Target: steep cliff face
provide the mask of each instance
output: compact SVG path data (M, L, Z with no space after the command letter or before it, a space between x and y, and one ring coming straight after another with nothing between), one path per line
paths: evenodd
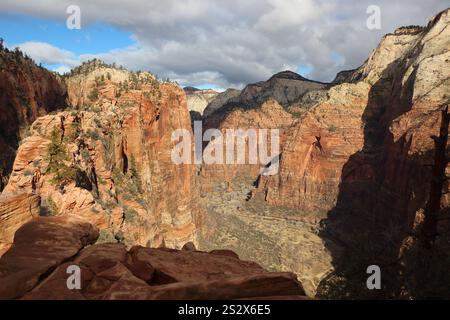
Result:
M355 192L368 183L382 193L388 193L393 199L378 202L392 211L415 210L423 203L427 187L416 188L419 181L427 181L430 169L423 166L429 158L433 144L430 135L436 134L440 107L449 102L450 74L448 67L450 62L449 21L448 10L431 22L426 29L410 30L403 28L385 37L364 66L360 68L359 83L334 86L328 93L329 98L311 109L297 125L295 134L289 137L282 152L281 171L279 176L270 179L265 186L269 203L281 203L310 211L325 213L336 204L340 184L354 184ZM372 207L366 203L359 208L353 199L350 205L356 209ZM375 201L373 192L371 197L360 195L356 198L371 199ZM395 190L403 190L403 195L398 195ZM320 145L316 142L320 136ZM407 192L406 188L415 188Z
M89 103L72 110L42 117L33 123L29 137L23 140L14 163L12 176L2 195L3 200L14 194L33 193L42 196L42 215L74 215L82 217L99 227L101 231L100 241L119 241L129 245L139 245L179 247L189 241L196 242L192 212L195 208L196 195L192 187L195 168L189 165L174 165L171 160L171 151L174 144L171 139L172 132L177 129L191 130L190 121L183 90L171 83L159 83L148 73L128 73L128 78L118 84L114 79L115 72L122 74L124 70L102 67L91 68L85 82L77 75L67 80L69 94L72 101L84 101L89 98Z
M32 60L25 56L19 51L10 51L1 45L0 50L0 162L0 191L3 189L7 182L12 166L17 148L20 140L26 133L26 128L38 117L61 108L65 108L66 90L59 76L45 69L36 66Z
M189 111L198 112L201 116L208 105L212 101L217 97L219 93L213 90L201 90L196 88L190 87L185 87L184 90L186 94L187 98L187 105Z
M329 98L313 107L301 120L287 140L282 151L280 175L261 180L259 187L268 203L296 208L299 215L323 218L320 233L333 258L334 269L344 273L350 269L356 270L365 258L379 265L388 265L397 259L404 238L408 236L420 219L427 200L434 144L430 136L438 134L440 111L449 102L450 82L450 14L448 10L435 17L426 28L402 28L385 37L366 63L353 75L352 84L345 83L334 87L328 92ZM449 199L447 194L443 199L442 207L448 207ZM338 243L342 249L335 249Z
M223 152L224 155L222 164L205 164L201 167L200 180L204 186L211 187L214 183L226 181L231 184L233 179L238 176L245 177L256 180L262 168L269 163L258 154L256 160L257 163L251 164L249 160L250 150L259 142L264 142L260 139L260 129L267 129L267 136L265 140L267 148L267 154L268 158L273 158L278 154L270 154L271 142L270 138L271 134L271 129L277 129L279 132L279 141L281 146L289 133L289 128L295 121L294 117L282 107L279 103L274 100L270 99L258 108L248 110L237 108L223 114L216 113L215 116L207 118L204 124L204 131L212 128L220 130L223 136L224 147ZM237 164L238 154L238 138L234 137L233 163L226 163L227 141L227 129L241 130L245 133L249 130L254 130L256 139L253 140L251 134L245 138L245 150L239 150L245 152L245 164Z
M329 98L325 103L321 103L303 116L291 130L286 142L283 147L279 175L272 177L262 177L258 186L265 194L265 198L268 203L276 205L284 205L300 208L305 217L308 213L316 215L321 212L325 214L334 204L337 198L333 195L338 189L342 167L351 155L360 149L364 141L361 116L366 106L370 85L363 83L354 85L348 84L335 87L328 92Z
M220 93L211 101L209 103L202 113L205 118L208 117L217 110L221 108L223 106L230 100L236 97L240 94L240 90L234 89L228 89Z
M412 265L392 268L404 246L404 240L420 223L423 209L427 201L434 142L429 136L438 134L442 106L449 104L450 80L450 46L449 9L433 18L426 28L411 27L401 28L385 36L365 64L358 69L340 74L333 87L309 90L297 101L288 105L286 109L299 118L292 122L281 150L279 175L231 183L223 183L252 172L236 174L230 169L212 191L206 201L208 225L215 229L214 234L207 227L202 229L201 244L210 249L225 245L248 258L274 269L285 268L296 271L309 294L316 294L317 289L326 296L326 287L336 280L335 274L359 274L370 264L389 265L389 289L383 292L386 296L400 296L398 273L413 275ZM230 115L221 108L206 119L212 127L221 125ZM247 87L252 96L258 95L263 83ZM363 289L356 291L342 292L336 296L368 294ZM449 208L449 194L443 197L442 208ZM206 185L215 180L208 177L201 182ZM256 189L250 185L256 180ZM241 124L236 120L234 128Z

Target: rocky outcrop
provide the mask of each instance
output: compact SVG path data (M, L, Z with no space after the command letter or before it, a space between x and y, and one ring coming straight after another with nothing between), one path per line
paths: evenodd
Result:
M291 130L286 142L283 147L279 174L273 177L261 178L258 186L265 194L266 201L275 205L284 205L300 208L303 215L326 215L327 211L335 205L341 177L342 168L352 154L360 150L364 139L362 122L361 117L366 107L370 86L364 83L354 84L345 84L334 87L328 92L329 98L325 103L321 103L303 116Z
M16 233L12 247L6 252L0 260L0 278L2 284L0 288L0 299L12 299L19 298L31 290L60 264L76 256L81 249L89 244L93 244L98 237L98 230L88 223L82 221L74 217L55 217L51 218L38 218L22 226Z
M202 116L204 111L211 101L215 100L219 93L213 90L202 90L191 87L184 88L185 94L186 92L188 111L198 112Z
M10 247L13 241L16 230L21 226L35 217L39 216L40 212L40 199L38 196L30 194L21 194L21 195L4 198L0 197L0 256Z
M72 70L64 77L64 81L67 85L68 100L71 107L78 109L82 109L88 106L92 106L99 99L99 87L103 86L107 82L112 82L117 84L116 93L126 91L132 88L137 90L141 83L156 83L156 78L148 72L143 72L131 73L122 67L117 67L114 65L109 65L98 59L93 59Z
M309 80L291 71L286 71L273 75L268 81L247 86L241 93L239 97L239 102L245 105L252 106L257 106L271 98L275 100L280 104L285 107L289 106L297 101L307 92L312 90L316 90L324 88L326 84Z
M269 273L255 263L243 261L237 257L226 252L201 252L194 249L180 251L168 249L153 249L142 247L133 247L129 252L122 244L100 244L84 247L93 243L98 236L98 231L90 225L74 218L52 217L33 220L18 230L13 246L0 260L0 299L73 299L107 300L116 299L157 300L236 299L266 297L274 298L279 297L306 299L303 288L292 273ZM69 275L67 271L70 266L78 266L80 270L80 289L70 290L67 285Z
M11 170L17 148L20 140L26 136L28 127L38 117L66 106L66 90L64 85L60 78L56 74L35 65L33 61L18 50L10 51L3 47L3 42L0 46L0 151L0 191L2 191L6 184Z
M190 120L183 91L175 85L168 83L158 83L151 74L129 72L104 66L92 68L92 62L79 68L81 73L73 73L73 78L66 79L70 100L86 102L85 90L97 93L87 95L90 102L79 108L39 118L32 125L29 137L23 140L14 163L13 174L4 191L5 196L23 193L34 193L42 197L41 204L44 214L61 216L74 215L84 218L101 229L100 241L120 241L129 246L140 245L178 247L189 241L196 242L195 229L192 213L195 209L196 191L192 188L195 169L192 165L175 165L170 158L174 143L171 138L172 132L177 129L191 130ZM115 82L115 70L118 74L127 73L128 79L121 82ZM83 72L89 72L85 78L80 77Z
M211 100L203 112L203 116L206 118L208 117L223 106L229 101L234 98L235 98L239 95L241 91L236 89L228 89L223 92L219 93L212 101Z

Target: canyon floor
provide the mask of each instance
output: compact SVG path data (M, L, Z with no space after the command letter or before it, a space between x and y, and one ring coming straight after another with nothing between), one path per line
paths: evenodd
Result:
M450 218L450 172L448 139L450 92L450 8L431 17L427 26L406 26L385 35L361 67L339 73L331 83L316 82L291 71L281 71L264 81L248 84L241 90L230 89L221 93L189 87L183 88L169 80L162 81L148 71L130 71L94 58L61 76L38 65L22 52L0 47L0 284L0 299L55 298L106 299L228 299L270 297L341 299L407 299L450 298ZM203 133L212 128L223 134L229 129L278 130L280 150L269 154L261 164L243 165L175 163L172 157L177 144L172 135L178 129L193 136L193 120L203 121ZM82 291L72 296L62 280L67 263L81 264L88 277ZM368 266L378 266L382 271L382 287L378 290L367 290ZM278 171L271 175L261 174L261 166L270 167L276 162ZM244 149L250 146L250 137L243 142Z
M307 293L313 296L320 281L332 268L331 257L326 251L323 239L319 235L319 228L317 223L299 218L302 214L295 209L284 207L267 207L262 194L258 194L255 198L248 200L248 195L254 187L254 181L237 177L233 182L233 191L229 190L227 183L221 183L214 186L212 191L200 196L200 203L206 210L205 220L201 224L206 226L199 235L199 249L209 250L227 248L239 254L241 258L259 263L269 270L273 271L278 270L291 271L299 275L299 279L304 286ZM315 274L315 277L301 276Z

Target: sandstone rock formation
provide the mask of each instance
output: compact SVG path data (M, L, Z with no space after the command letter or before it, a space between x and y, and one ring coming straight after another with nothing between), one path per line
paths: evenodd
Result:
M207 106L204 110L202 115L206 118L208 117L217 110L219 109L232 99L237 97L240 93L242 91L235 89L228 89L223 92L219 93Z
M201 116L208 105L212 101L217 97L219 93L213 90L202 90L195 88L191 87L184 88L185 94L186 92L188 111L198 112Z
M4 197L24 193L34 193L42 197L41 204L46 214L59 216L74 215L83 217L101 229L100 241L121 241L129 246L139 244L157 247L163 243L170 247L181 247L187 241L196 242L195 229L192 213L195 208L195 192L192 187L195 168L189 165L175 165L170 158L174 143L171 139L172 132L177 129L190 129L190 120L183 91L172 83L159 83L150 73L132 73L100 64L95 60L82 66L66 78L70 101L79 108L38 118L31 127L29 137L23 140L14 163L12 176L3 193Z
M14 235L18 228L35 217L40 216L40 199L38 196L30 194L19 194L21 195L9 197L8 199L2 199L0 202L0 257L9 248L13 241Z
M12 247L8 250L0 260L0 276L1 280L0 295L0 299L12 299L19 298L32 289L49 273L53 271L55 267L77 255L80 250L87 245L93 244L98 237L98 230L88 223L74 217L53 217L51 218L37 218L21 227L16 233Z
M449 9L435 16L425 28L405 27L385 36L365 64L358 69L340 74L332 87L309 91L304 94L314 96L307 108L297 103L290 103L288 110L297 104L302 110L298 120L293 122L282 146L279 175L256 178L256 190L251 185L255 180L238 181L230 186L224 185L223 181L232 181L236 176L232 171L215 184L209 178L202 180L213 192L214 196L205 197L208 224L215 227L215 234L206 227L202 230L200 248L219 248L219 244L234 250L241 255L275 269L286 268L296 272L310 294L315 294L318 287L321 295L326 296L325 287L346 287L336 297L370 295L364 288L356 289L334 282L353 274L364 275L364 268L371 264L391 266L389 273L389 288L383 291L384 297L407 295L414 291L414 265L406 265L398 262L398 254L407 237L414 232L412 228L419 222L426 200L431 172L433 141L430 136L438 133L440 110L449 103L450 75ZM247 87L248 96L257 96L263 83ZM449 208L449 197L447 193L442 202L442 208ZM412 286L402 290L399 278ZM352 277L353 283L364 283L361 279ZM443 232L439 243L445 243L446 236ZM252 195L250 201L244 201L247 192ZM295 247L304 255L296 255ZM223 115L217 122L226 121ZM272 232L270 228L277 228L278 232ZM207 120L213 122L214 115ZM435 295L446 293L435 291Z
M179 251L170 249L154 249L142 247L134 247L128 252L123 244L100 244L84 247L95 242L99 232L93 226L71 217L37 218L18 229L13 246L0 260L0 299L91 299L98 300L125 299L148 300L162 299L166 300L229 299L268 297L272 298L283 297L305 299L304 290L293 273L269 273L255 263L243 261L237 257L226 252ZM81 271L81 288L77 290L69 290L67 284L69 266L78 266Z
M1 44L0 47L0 151L0 192L2 191L7 182L11 170L15 155L19 142L27 133L27 127L38 117L66 106L66 89L59 76L43 68L37 66L29 57L25 56L18 50L10 51Z
M262 188L266 190L268 203L280 203L300 208L306 212L325 213L335 205L340 191L352 184L355 192L363 190L365 185L369 186L371 197L350 194L352 211L374 207L365 201L376 201L386 212L404 212L404 218L418 210L424 202L425 187L417 188L417 184L429 177L429 168L423 166L432 147L432 140L428 137L440 129L436 124L442 105L449 102L446 96L450 87L448 66L450 51L448 10L433 20L426 29L412 30L403 28L393 34L386 35L364 66L359 69L361 80L354 84L344 84L333 87L328 93L329 98L316 106L304 116L296 127L296 131L286 143L283 152L280 175L271 179ZM321 148L317 148L316 137L321 137ZM373 192L380 192L378 202ZM396 194L395 190L403 190L403 195ZM355 197L363 202L359 206Z
M205 111L205 117L213 116L216 111L222 114L232 110L237 107L246 109L259 107L265 102L271 99L275 100L281 105L286 108L300 101L303 96L310 91L325 89L327 84L314 81L305 78L291 71L284 71L274 75L266 81L262 81L257 83L247 85L243 90L239 92L235 90L227 90L210 103Z
M6 252L0 263L0 278L7 285L0 289L0 297L32 299L48 298L99 299L220 299L304 295L332 298L407 298L450 297L447 274L450 248L448 182L445 186L438 231L433 251L424 251L417 243L432 177L433 141L430 136L438 134L441 110L450 103L450 12L450 8L433 17L427 27L403 27L385 36L361 68L340 72L330 85L311 81L291 72L282 72L265 81L249 85L241 91L229 90L216 96L196 119L204 119L203 130L217 128L224 136L228 129L280 129L280 170L271 176L261 175L261 168L271 163L176 165L171 161L172 132L177 129L192 131L185 90L192 96L193 105L197 104L198 91L188 88L184 90L169 82L159 82L148 72L132 72L95 60L81 66L64 77L72 109L39 117L19 147L10 178L0 198L0 254ZM82 290L68 292L65 283L67 266L76 263L84 274ZM383 271L383 290L369 292L365 286L368 265L380 265ZM8 106L20 109L15 97L2 95ZM294 272L303 286L289 273L267 273L259 265L270 271ZM63 243L53 250L52 233ZM35 111L25 122L41 114ZM57 217L34 219L36 215ZM0 139L0 148L8 144ZM238 257L255 263L240 261Z
M206 119L203 124L205 130L212 128L220 130L224 137L224 142L226 142L227 129L238 129L242 130L255 129L255 132L259 135L259 129L279 129L280 144L283 144L289 134L289 128L295 121L294 117L282 107L279 103L272 99L270 99L257 108L248 110L240 108L233 109L232 111L222 114L217 113L213 116ZM201 169L200 176L200 184L208 186L210 183L203 184L203 181L210 180L231 182L237 176L244 176L256 180L261 170L267 163L262 163L262 158L258 155L257 160L257 164L250 164L248 157L249 144L251 143L250 135L246 141L246 164L231 164L227 163L219 164L204 164ZM270 153L270 138L271 132L267 131L268 136L266 140L268 145L268 153ZM237 147L234 148L234 163L237 163ZM277 154L268 154L269 158L273 158ZM236 147L239 139L234 138ZM224 148L224 156L226 153L226 145ZM256 140L259 141L259 136Z

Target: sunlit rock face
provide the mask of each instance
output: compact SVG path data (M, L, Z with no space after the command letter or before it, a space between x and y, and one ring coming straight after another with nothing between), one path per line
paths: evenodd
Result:
M275 269L285 268L296 272L309 293L315 294L322 280L329 274L359 267L371 259L385 265L396 260L403 243L422 214L428 195L434 144L430 136L438 134L442 107L449 103L450 82L450 47L449 10L435 16L426 27L405 27L385 36L364 65L357 69L340 74L330 88L311 89L299 100L285 108L295 117L288 127L281 146L280 169L277 175L266 177L255 177L251 169L244 174L237 174L232 170L222 175L222 181L211 187L211 178L202 181L213 193L201 197L207 212L203 226L210 225L220 230L214 232L204 226L200 243L211 249L223 244L248 258ZM220 126L232 117L226 108L214 113L207 118L212 127ZM260 84L247 89L254 96L260 89ZM442 208L448 207L449 199L447 194L443 197ZM254 112L261 112L257 105ZM202 170L209 172L207 165Z
M101 229L100 241L119 241L129 245L139 245L178 247L189 241L196 242L195 227L192 215L196 197L195 191L192 187L195 168L190 165L175 165L170 158L174 143L171 139L172 132L177 129L191 130L190 119L183 90L171 83L158 83L152 75L147 73L132 73L94 61L75 70L66 80L70 99L75 105L72 109L39 118L31 125L29 137L23 140L14 163L11 179L3 192L2 197L24 193L33 193L40 196L43 214L60 216L71 215L81 216Z
M92 276L88 290L71 298L90 299L136 298L141 299L186 298L188 293L197 290L196 299L208 297L222 287L218 299L273 295L278 288L287 295L304 296L293 274L265 274L260 266L236 259L254 261L267 270L294 272L308 296L347 298L445 297L449 290L436 285L440 270L449 270L441 261L448 261L448 223L440 222L435 259L413 260L415 245L428 196L432 170L434 144L430 136L438 135L441 111L450 102L450 13L446 10L435 16L426 27L403 27L385 36L361 68L340 73L331 84L316 83L291 72L282 72L265 81L249 85L241 91L231 89L217 95L158 81L148 72L132 72L95 60L81 66L62 78L34 69L24 78L27 97L46 104L35 103L28 112L16 95L8 69L2 69L0 83L8 92L1 91L2 137L12 137L20 123L31 124L19 146L0 138L0 144L11 163L9 180L1 176L0 217L0 275L12 275L2 294L9 297L38 298L51 292L66 299L64 288L54 287L65 267L63 261L77 256ZM267 158L278 156L277 171L263 176L260 171L270 163L229 164L222 156L222 163L174 164L171 153L178 143L171 138L175 130L182 129L192 138L195 119L203 120L200 135L214 128L225 137L230 129L262 131L276 129L279 133L279 152ZM29 253L33 262L36 257L26 248L28 235L43 237L43 242L36 244L37 254L49 254L51 264L38 264L25 283L16 283L8 265ZM369 292L364 288L367 265L385 266L386 289L382 292ZM48 250L53 232L68 242L56 251ZM427 291L417 292L422 265L426 268ZM52 113L66 91L68 95L68 108ZM112 267L99 271L98 257L108 257ZM40 79L49 86L33 88L29 79ZM233 272L232 278L218 276L209 269ZM444 193L441 209L449 211L449 195ZM19 120L10 118L11 107L23 115ZM48 270L55 270L46 281L41 281ZM211 141L202 141L203 150L211 146ZM250 139L245 139L245 152L249 151ZM10 122L13 129L10 133L3 124ZM21 266L28 273L29 262Z
M0 151L0 192L5 186L9 177L17 148L21 139L26 135L26 129L38 117L65 107L67 94L65 86L59 75L37 66L31 59L24 55L19 51L11 51L2 47L0 50Z
M94 244L99 235L98 229L85 221L73 216L64 217L40 217L22 226L17 232L12 247L0 260L0 299L14 299L37 300L47 299L60 300L130 300L196 300L253 298L276 299L308 299L301 284L292 273L268 272L254 262L243 261L232 251L220 250L209 253L198 251L192 243L188 243L180 250L134 246L129 250L122 244ZM73 284L67 277L77 267L80 276L78 290L71 290L68 284Z
M209 103L217 97L219 93L213 90L207 89L209 90L201 90L196 88L190 87L185 87L184 90L186 94L187 105L190 112L197 112L202 116L204 112Z

